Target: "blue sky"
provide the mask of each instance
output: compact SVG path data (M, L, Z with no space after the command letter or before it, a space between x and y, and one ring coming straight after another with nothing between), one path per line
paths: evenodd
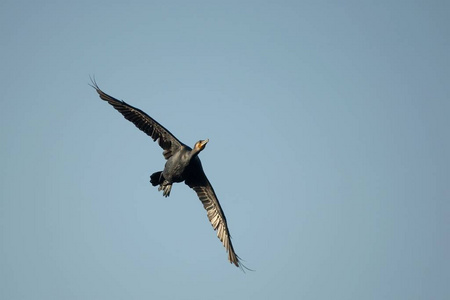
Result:
M450 138L450 70L449 3L442 1L129 1L122 3L106 1L2 1L0 7L1 67L0 164L0 299L448 299L450 295L450 222ZM175 185L168 199L148 183L150 174L163 168L161 149L101 99L89 85L89 76L94 74L101 89L147 112L189 146L199 139L211 139L200 159L226 214L236 251L255 272L243 273L228 263L225 251L213 232L199 199L183 184Z

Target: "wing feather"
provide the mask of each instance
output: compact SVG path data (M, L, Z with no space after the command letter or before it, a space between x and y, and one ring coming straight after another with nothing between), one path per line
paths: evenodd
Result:
M227 225L227 221L217 197L212 186L203 171L202 169L195 179L186 180L186 184L192 188L196 193L207 213L208 218L213 228L217 232L217 236L224 246L228 254L228 258L229 262L242 269L248 269L242 263L239 257L235 252L231 240L231 236Z
M124 116L124 118L133 123L134 125L153 139L153 141L158 141L159 146L164 149L163 154L166 159L170 158L183 144L169 131L151 117L141 110L132 106L105 93L100 89L94 79L91 79L92 83L91 85L97 92L102 100L106 101Z

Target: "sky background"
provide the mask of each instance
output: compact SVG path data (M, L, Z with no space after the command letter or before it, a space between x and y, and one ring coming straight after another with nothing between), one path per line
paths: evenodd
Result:
M450 34L449 1L195 1L2 1L0 5L0 299L450 299ZM188 145L209 137L210 141L200 158L226 214L236 251L255 272L244 273L228 263L226 252L216 236L195 193L182 183L174 186L168 199L149 184L149 175L163 168L162 149L96 95L88 84L93 74L102 90L147 112Z

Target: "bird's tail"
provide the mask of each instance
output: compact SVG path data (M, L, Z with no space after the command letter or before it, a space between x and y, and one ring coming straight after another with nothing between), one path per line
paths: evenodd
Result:
M164 179L162 175L162 171L161 171L153 173L150 177L150 181L153 186L156 186L160 184Z

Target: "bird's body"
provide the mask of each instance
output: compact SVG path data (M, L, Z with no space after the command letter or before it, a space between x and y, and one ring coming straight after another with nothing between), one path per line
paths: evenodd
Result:
M126 119L133 123L141 130L151 137L155 141L164 149L163 154L167 161L163 170L153 173L150 177L150 181L153 186L159 186L158 190L162 190L165 197L169 197L173 183L185 182L191 188L196 192L203 205L207 212L207 216L211 223L219 238L228 252L228 260L235 265L241 268L246 268L240 261L233 248L231 241L226 219L216 195L203 170L201 162L198 155L205 147L209 140L207 139L199 141L191 148L181 142L166 129L152 118L140 110L122 101L116 99L103 92L98 86L95 81L92 81L92 87L94 87L102 100L106 101L122 114Z
M167 161L163 171L155 172L150 176L152 185L155 186L160 185L159 189L164 191L163 196L169 196L172 183L177 183L194 178L197 174L201 174L203 171L200 160L197 155L201 150L192 149L186 145L182 145L179 150L174 153ZM208 140L200 141L195 145L206 145Z

